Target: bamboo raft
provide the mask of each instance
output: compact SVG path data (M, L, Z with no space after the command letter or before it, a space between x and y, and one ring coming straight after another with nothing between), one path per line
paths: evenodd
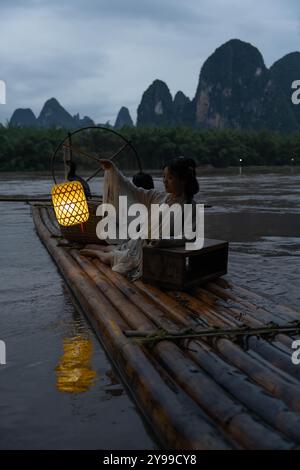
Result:
M283 326L300 320L300 313L289 307L276 304L255 293L222 279L194 288L191 292L165 291L139 281L132 283L97 260L84 257L77 246L62 238L51 207L36 205L31 208L37 233L56 263L75 299L92 324L102 344L139 409L150 425L162 447L172 449L296 449L300 443L300 401L299 397L300 369L291 362L293 336L284 332L277 333L271 340L249 335L246 347L233 337L222 335L211 338L180 338L174 341L163 338L151 345L137 341L134 337L162 329L176 334L190 328L262 328L271 322Z

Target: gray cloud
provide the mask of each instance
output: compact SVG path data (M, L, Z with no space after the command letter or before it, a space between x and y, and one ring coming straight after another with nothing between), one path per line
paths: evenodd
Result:
M84 0L73 0L63 2L59 0L42 0L26 0L26 8L35 8L55 10L59 14L67 14L71 17L89 18L114 19L151 21L165 24L167 22L174 24L197 21L197 17L203 20L207 17L204 12L199 12L195 16L195 1L185 2L181 0L148 0ZM1 0L1 8L10 10L19 8L24 6L24 0Z
M250 42L260 49L268 66L287 53L299 49L300 21L298 2L294 0L265 0L255 3L251 0L201 0L151 0L71 0L26 0L0 0L0 78L7 82L7 105L0 105L0 121L5 122L16 107L31 107L37 115L45 100L54 95L71 114L78 112L89 115L98 122L113 121L121 105L129 106L133 119L142 94L154 79L159 78L166 81L173 95L179 88L191 97L195 94L200 69L205 59L224 42L234 37Z

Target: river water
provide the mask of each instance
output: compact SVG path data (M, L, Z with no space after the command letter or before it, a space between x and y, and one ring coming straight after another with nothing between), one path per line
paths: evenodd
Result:
M0 234L0 339L6 342L7 365L0 365L0 449L156 449L157 445L146 424L118 378L87 320L74 306L70 295L56 267L35 233L29 205L15 202L0 202L1 229ZM282 168L237 168L203 173L199 180L201 190L197 200L213 206L206 210L205 236L230 241L229 268L228 278L285 304L300 308L300 168ZM0 195L49 195L53 183L48 177L12 174L1 174L0 179ZM92 186L93 193L101 193L101 180L95 180ZM155 183L159 189L163 182L156 178Z

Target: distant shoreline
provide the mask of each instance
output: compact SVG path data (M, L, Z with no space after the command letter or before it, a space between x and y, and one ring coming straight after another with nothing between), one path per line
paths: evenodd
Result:
M300 171L300 165L252 165L239 167L239 166L218 167L214 167L211 165L199 165L197 168L197 175L199 176L204 173L210 173L215 174L234 170L238 170L240 168L244 171L258 171L267 172L273 170L292 169ZM51 171L43 171L29 170L27 171L0 171L0 176L9 176L13 175L16 177L27 177L31 176L48 177L52 178ZM143 169L143 171L152 175L156 177L161 176L163 170L159 169ZM129 176L134 175L138 170L122 170L123 173ZM79 174L84 177L90 176L91 172L86 171L82 171L81 172L79 168ZM100 173L98 177L102 177L104 173Z

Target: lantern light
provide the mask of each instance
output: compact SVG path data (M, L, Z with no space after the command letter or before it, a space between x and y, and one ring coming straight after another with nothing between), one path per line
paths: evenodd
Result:
M91 339L86 339L81 336L74 336L76 337L64 339L64 346L63 344L64 353L60 359L59 364L56 368L57 380L57 387L60 392L75 393L87 392L93 384L97 373L92 369L91 364L93 349L93 345Z
M52 200L56 217L60 225L65 226L70 226L86 222L89 218L89 211L83 187L81 183L77 181L70 181L72 182L67 182L53 186L52 191Z

